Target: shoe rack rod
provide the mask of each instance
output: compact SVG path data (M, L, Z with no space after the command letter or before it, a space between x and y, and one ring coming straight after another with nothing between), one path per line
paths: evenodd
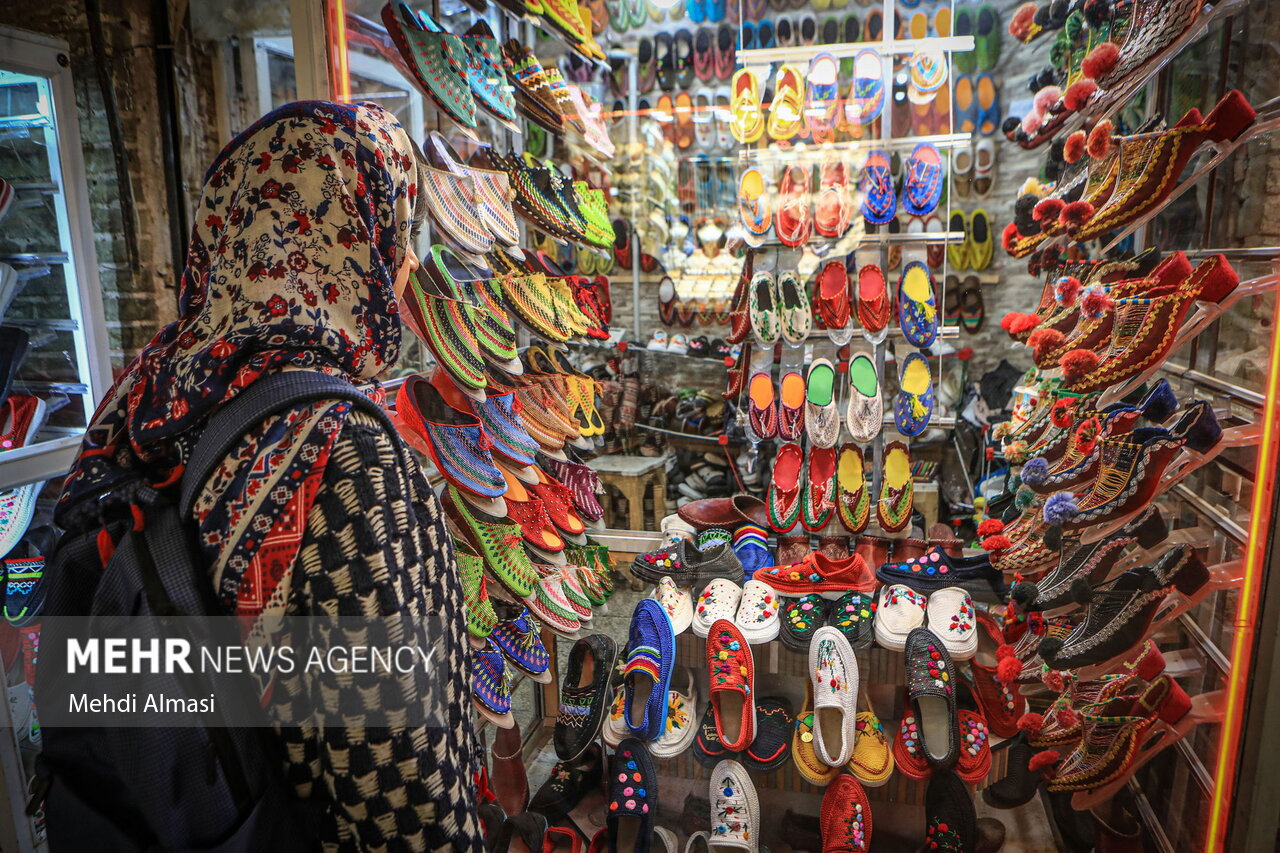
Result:
M1181 755L1190 770L1193 777L1206 798L1213 798L1215 787L1213 778L1191 746L1187 741L1187 737L1175 741L1177 753Z
M1166 361L1161 367L1160 371L1212 392L1225 395L1236 401L1257 409L1262 409L1266 398L1259 392L1239 386L1209 374Z
M627 217L624 221L629 234L629 239L633 257L631 267L632 301L632 330L635 337L642 340L641 321L641 294L640 273L642 249L639 244L639 236L633 222L633 217ZM639 121L637 114L639 100L638 77L638 53L629 53L627 59L627 87L629 115L627 119L628 141L628 150L634 150L639 138Z
M1185 503L1199 516L1238 544L1243 545L1248 541L1247 531L1220 509L1207 501L1196 493L1184 483L1177 483L1168 492Z
M1210 248L1184 251L1186 257L1193 260L1200 259L1214 255L1221 254L1230 260L1253 261L1273 261L1280 260L1280 246L1267 246L1263 247L1242 247Z
M876 42L858 42L808 46L738 50L737 55L739 65L746 67L770 65L776 62L807 62L818 53L828 53L837 58L852 57L867 49L875 50L882 56L911 54L917 51L946 52L962 52L974 50L975 42L973 36L950 36L919 39L893 39ZM890 15L886 12L883 25L885 32L890 32L892 23Z
M1182 195L1215 169L1228 157L1243 145L1255 138L1272 133L1280 128L1280 116L1257 121L1233 141L1219 145L1210 145L1210 149L1216 153L1204 164L1178 185L1175 189L1162 203L1122 229L1102 250L1104 254L1111 251L1120 242L1146 224Z
M1162 853L1178 853L1177 849L1170 840L1149 802L1139 783L1131 778L1127 784L1138 811L1139 818L1158 849Z
M8 490L24 485L63 477L70 470L82 443L83 435L74 435L9 450L3 454L3 461L0 465L0 490Z
M49 253L26 253L0 254L0 261L12 264L38 264L69 263L69 255L65 252L51 252Z
M1229 674L1231 669L1229 660L1226 656L1211 640L1201 627L1191 616L1189 611L1178 616L1178 621L1183 631L1189 635L1205 658L1209 660L1223 675Z
M670 436L715 444L719 444L720 435L704 435L693 433L688 433L652 426L646 424L636 423L635 427L646 431ZM729 439L731 444L735 443L733 439Z
M1070 117L1059 132L1062 136L1082 127L1087 122L1092 123L1109 117L1123 107L1127 102L1184 49L1204 35L1215 21L1243 10L1250 0L1224 0L1200 14L1195 22L1181 35L1140 67L1140 71L1126 80L1115 90L1116 94L1105 98L1106 103L1092 109L1086 108Z
M738 160L743 163L777 160L789 164L799 162L821 163L835 154L864 152L876 149L910 149L920 144L928 143L939 149L948 149L962 147L971 143L972 135L964 132L920 136L912 136L875 140L864 139L825 143L818 145L798 143L788 148L740 149Z
M880 244L908 245L917 244L935 244L939 243L956 244L965 242L966 236L965 232L920 232L910 233L902 232L895 234L885 231L877 233L864 233L849 243L849 252L859 245ZM757 244L756 248L798 248L785 246L776 240L767 240ZM843 242L849 235L845 237L827 240L809 241L835 245Z

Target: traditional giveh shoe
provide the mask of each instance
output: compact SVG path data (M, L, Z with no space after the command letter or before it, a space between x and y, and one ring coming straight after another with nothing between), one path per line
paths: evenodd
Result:
M757 732L752 744L741 755L742 763L752 771L762 773L772 772L787 763L793 733L797 727L791 702L784 697L771 697L758 700L756 708Z
M843 595L831 605L828 616L829 624L841 632L855 650L870 646L874 638L874 620L876 605L872 596L863 592L851 591Z
M747 771L738 761L727 759L717 764L710 775L710 792L712 827L708 849L733 849L756 853L759 849L759 830L761 815L758 795Z
M829 784L839 772L839 768L829 766L818 757L814 744L815 739L814 730L817 721L813 709L813 685L811 679L805 679L806 694L803 706L796 718L796 727L793 735L791 752L798 771L810 783L821 787Z
M808 370L806 378L806 393L805 416L806 430L811 446L821 448L834 448L839 436L840 420L839 412L835 402L835 392L836 374L831 362L824 358L818 358L813 361Z
M880 588L879 601L874 622L875 641L882 647L893 650L905 649L907 637L914 629L924 626L926 621L927 598L904 585L898 584L886 584Z
M778 404L778 437L785 441L800 441L803 435L804 417L805 383L802 374L793 369L782 374Z
M773 213L763 177L758 169L751 168L743 171L739 181L737 198L740 221L748 233L747 241L762 242L773 226Z
M895 403L895 424L899 432L906 437L913 437L922 433L928 426L933 411L934 397L932 379L927 358L918 352L910 352L902 361L899 384L899 390Z
M737 584L722 578L717 578L709 583L699 594L695 603L692 629L696 636L707 638L714 623L723 620L733 621L742 598L742 589Z
M710 676L710 695L718 736L725 749L734 752L745 750L755 738L754 664L749 644L735 625L729 619L720 619L712 625L708 637L706 652Z
M858 779L848 771L837 774L823 795L820 816L823 850L844 853L865 853L870 850L873 822L870 802Z
M867 222L874 225L885 225L896 215L896 199L890 165L889 155L885 151L877 149L869 153L863 169L861 188L863 194L862 213Z
M913 216L926 216L937 207L943 191L943 170L941 156L936 147L928 143L920 143L914 149L904 165L906 175L903 188L901 203L904 210Z
M425 27L406 3L389 3L382 9L382 21L412 71L419 86L440 108L443 112L464 128L476 128L476 105L466 78L466 49L458 36L438 30L434 31Z
M876 569L877 579L886 584L902 584L920 592L928 593L974 580L986 580L996 586L1002 583L1001 573L992 567L989 555L984 554L971 557L954 557L938 546L934 546L922 555L904 560L888 561Z
M868 526L870 515L870 490L866 481L865 461L861 448L854 443L845 443L839 450L836 472L836 482L837 486L836 505L840 521L850 533L855 535L861 533Z
M511 696L505 677L505 665L503 657L494 647L486 642L486 647L473 651L471 693L473 703L482 715L501 728L512 728L516 723L511 714Z
M916 628L908 636L905 650L906 658L909 707L918 725L919 747L931 769L936 772L946 771L955 764L960 749L957 716L956 683L956 669L943 643L926 628Z
M740 526L733 534L733 550L742 565L744 579L750 580L756 571L775 564L773 556L768 549L767 532L763 527L752 524Z
M422 272L410 276L410 286L403 299L409 324L431 351L439 365L462 391L477 400L482 399L488 383L485 373L485 363L478 338L473 306L461 298L457 292L442 289L436 278ZM424 266L436 263L437 257L424 258Z
M978 641L974 605L968 593L963 588L952 586L930 593L927 609L927 627L943 644L954 660L967 661L976 653Z
M812 552L801 561L790 565L781 565L758 571L756 577L768 584L783 597L796 597L816 593L827 599L837 599L850 590L870 593L876 586L873 574L859 554L855 553L841 560L835 560L820 552Z
M888 294L888 289L883 270L875 264L864 264L858 268L857 289L857 315L865 337L872 343L877 343L882 340L887 329L892 310Z
M880 720L868 702L863 702L869 709L856 714L855 737L853 752L848 767L864 785L875 787L883 786L889 779L894 769L894 759Z
M883 406L880 386L874 363L868 354L860 352L854 355L849 364L849 400L846 413L846 425L854 440L861 443L869 442L879 435L883 425Z
M913 507L914 491L909 450L903 442L893 441L886 445L883 452L883 471L881 491L876 507L877 520L884 532L896 532L902 530L910 520Z
M837 484L836 479L836 455L834 449L815 446L810 448L806 461L801 503L801 521L804 528L810 531L819 531L826 527L835 510Z
M746 581L734 621L741 634L750 644L759 644L768 643L778 636L780 627L779 612L779 598L773 589L759 580Z
M493 644L515 668L527 674L535 681L550 684L551 678L549 671L550 657L538 634L539 626L526 607L516 619L499 621L489 638Z
M785 443L778 451L767 496L769 526L777 533L786 533L793 529L799 521L801 498L800 476L803 459L803 454L798 444Z
M577 759L592 746L610 707L610 679L617 657L617 645L611 638L603 634L594 634L577 641L571 649L560 694L560 709L553 735L556 754L561 760L570 761Z
M484 568L484 560L463 540L456 540L454 549L458 572L464 595L464 608L468 631L475 640L482 640L488 636L497 624L497 617L485 585Z
M759 343L763 346L772 346L780 337L782 328L775 280L771 273L765 272L756 272L749 287L749 308L752 328Z
M681 587L700 587L717 578L725 578L734 583L741 582L742 568L730 545L723 542L712 545L704 550L700 549L691 541L682 540L674 545L638 556L632 563L632 574L642 580L656 584L667 575Z
M522 541L519 526L483 520L461 497L453 485L449 484L442 503L447 518L453 530L465 539L475 552L482 556L487 570L511 593L520 599L532 595L534 587L538 582L538 576L523 548L518 547Z
M898 285L897 313L899 325L908 343L919 349L929 349L937 339L939 324L934 282L926 265L918 261L912 261L904 266Z
M784 598L780 618L780 635L783 645L795 651L807 652L813 636L825 623L829 603L817 592L795 597Z
M692 670L686 670L689 676L683 691L672 688L668 693L668 709L666 726L662 734L649 744L650 754L655 758L673 758L686 751L696 736L694 721L697 703L697 694Z
M468 411L464 413L448 405L434 385L418 374L408 377L397 393L397 418L422 440L421 445L427 450L437 470L452 484L480 498L484 509L492 515L505 516L507 507L501 499L507 490L507 485L490 452L491 442L478 419Z
M780 304L781 334L786 341L796 344L803 343L809 335L812 324L812 313L807 290L796 273L789 271L781 274L777 279L777 292Z
M666 725L667 695L675 662L675 636L666 613L657 602L647 599L639 602L633 612L627 649L627 659L624 671L624 689L626 693L626 720L629 731L635 736L645 740L652 740L662 733Z
M859 680L858 665L852 648L842 633L830 626L817 630L809 647L809 668L812 685L816 718L815 735L815 750L820 760L832 767L840 767L848 762L852 754Z
M693 606L691 594L687 589L682 589L668 576L663 576L655 587L653 597L665 610L671 623L674 634L678 636L691 626L693 619Z
M609 804L606 812L607 834L610 850L650 853L657 819L659 778L645 744L637 738L627 738L620 743L610 760L609 775Z

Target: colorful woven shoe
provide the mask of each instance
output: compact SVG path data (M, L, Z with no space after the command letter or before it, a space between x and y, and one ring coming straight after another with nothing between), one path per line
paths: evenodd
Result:
M397 394L396 405L398 419L421 438L435 466L451 484L486 500L486 510L499 510L498 501L507 491L505 480L495 464L488 448L492 445L478 419L468 411L464 413L448 404L434 385L417 373L406 379Z
M849 400L846 412L846 426L854 440L863 443L871 441L880 434L883 424L883 405L879 380L874 363L866 353L856 353L849 363Z
M617 658L617 645L611 638L603 634L594 634L577 641L570 652L560 693L560 706L553 737L557 756L566 761L575 760L590 748L600 730L611 704L609 678Z
M909 522L913 507L914 493L909 450L903 442L893 441L886 445L883 452L883 471L881 491L876 507L877 521L884 532L896 532L903 529Z
M456 534L464 538L474 551L482 556L487 570L515 597L524 598L532 594L539 581L538 575L521 545L522 539L519 528L515 525L482 521L460 496L453 485L448 484L442 503L446 516Z
M422 272L410 276L410 286L402 302L406 307L410 325L435 356L438 363L462 390L479 399L488 383L485 374L485 364L478 339L473 305L459 298L457 292L442 290L437 283L438 279ZM424 266L436 263L435 256L424 259Z
M886 225L896 214L896 198L888 153L882 150L875 150L869 153L864 167L861 188L863 194L862 213L868 223L876 225Z
M549 683L551 679L549 671L550 657L539 636L539 627L527 608L514 619L501 621L496 626L490 636L490 640L506 658L515 667L540 683Z
M821 807L820 820L824 849L844 853L866 853L871 847L873 821L870 801L857 778L850 772L838 772L824 794Z
M675 663L675 637L666 613L656 601L645 599L637 604L632 615L624 674L625 712L628 730L636 737L651 741L661 735L665 728L668 707L667 696Z
M869 709L856 714L854 748L848 767L864 785L876 787L884 785L892 774L894 767L893 755L881 722L868 701L863 699Z
M934 402L934 392L927 358L916 351L908 354L902 362L899 384L899 390L895 403L895 423L899 432L906 437L917 436L927 428L931 418Z
M493 239L487 227L481 219L476 206L476 191L473 179L421 163L418 188L424 197L433 222L451 243L472 254L482 254L492 248Z
M501 285L507 304L519 320L536 335L552 342L567 342L571 335L569 330L557 316L546 277L541 274L505 278Z
M939 324L934 283L926 265L918 261L913 261L905 265L898 286L897 312L899 325L908 343L919 349L929 349L937 339Z
M505 65L500 46L488 23L482 19L460 36L467 55L467 80L476 103L505 123L515 122L515 99L507 86Z
M514 246L519 241L519 231L511 201L512 195L510 180L506 172L483 168L465 163L444 137L433 130L423 152L432 166L469 179L474 187L473 203L480 220L493 239L507 246ZM486 26L482 21L477 26Z
M942 195L943 185L943 170L941 156L936 147L928 143L919 143L905 163L906 176L904 180L901 203L904 210L913 216L926 216L936 208Z
M836 475L837 494L836 499L836 507L841 522L851 534L861 533L868 526L870 514L870 493L866 481L865 464L862 451L856 444L846 443L840 448L837 462Z
M809 335L812 325L812 313L808 293L796 272L787 271L778 277L776 285L780 304L781 336L791 343L802 343Z
M766 583L783 597L793 597L817 594L827 599L837 599L849 591L871 592L876 586L874 575L861 556L855 553L836 561L820 551L810 553L800 562L757 570L755 578Z
M749 287L748 296L751 326L759 343L764 346L772 346L781 335L782 330L776 285L773 275L767 272L756 272Z
M471 688L473 702L482 715L501 728L512 728L515 722L511 714L511 697L510 688L506 675L506 667L503 656L490 644L486 643L485 647L473 652Z
M8 559L4 561L4 575L5 583L3 609L5 619L15 628L22 628L38 621L44 597L45 586L42 582L45 562L43 557Z
M778 451L772 475L772 481L769 486L767 500L769 524L776 532L785 533L793 529L799 520L800 516L802 490L800 484L800 475L804 456L798 444L784 443Z
M464 610L469 633L477 639L484 639L489 635L497 624L497 617L486 588L483 558L478 555L464 539L457 539L455 543L455 556L458 567L458 573L464 596Z
M566 586L560 574L555 572L540 578L536 583L531 594L523 598L524 603L539 620L555 633L569 639L576 639L582 626L576 609L568 597Z
M390 3L381 10L383 23L414 74L419 87L449 116L465 128L476 128L476 106L466 79L467 52L460 38L449 33L427 29L406 3Z
M562 531L571 536L578 536L586 532L585 525L574 508L572 494L563 484L552 478L540 469L536 468L534 472L538 479L537 483L530 485L530 490L541 499L553 523Z
M837 374L831 362L824 358L817 358L810 364L806 376L805 416L806 432L812 447L823 448L833 448L838 441L841 422L839 411L835 403L836 391L835 387Z
M574 507L583 518L592 521L598 521L603 518L604 511L598 500L599 495L605 494L603 486L597 473L589 466L584 464L547 458L542 463L549 474L564 485L571 493Z
M805 678L806 694L804 704L796 717L796 727L792 741L792 757L800 774L813 785L825 787L839 774L840 768L829 766L818 757L814 747L816 718L813 710L812 681Z
M555 104L543 67L534 55L517 40L511 39L503 44L502 50L506 65L507 77L514 89L517 107L531 120L553 134L560 135L564 132L563 120Z
M876 607L873 597L868 592L850 591L838 598L831 606L828 618L829 624L841 632L854 649L869 647L874 639L874 618Z
M719 741L729 752L738 752L747 748L755 738L756 728L754 683L754 664L750 647L738 628L729 619L721 619L713 623L708 633L706 653L710 675L710 697Z
M836 501L836 455L833 449L814 446L807 455L804 480L805 484L801 493L801 523L806 530L819 531L826 527L834 513Z

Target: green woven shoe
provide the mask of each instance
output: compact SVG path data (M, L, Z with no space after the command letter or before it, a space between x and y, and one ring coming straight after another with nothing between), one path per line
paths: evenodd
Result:
M469 633L478 639L484 639L491 634L497 623L497 616L486 589L484 574L484 561L465 540L456 540L455 545L455 555L464 596L464 609Z
M474 306L460 298L456 290L443 288L440 283L446 279L423 270L410 276L409 285L404 299L408 324L431 351L440 365L460 389L481 394L488 385L478 336ZM436 264L435 249L423 265L428 268Z
M521 599L531 596L540 578L522 546L522 535L517 525L483 521L458 493L453 485L449 483L442 502L445 514L455 532L465 540L477 554L482 555L485 568L512 594Z

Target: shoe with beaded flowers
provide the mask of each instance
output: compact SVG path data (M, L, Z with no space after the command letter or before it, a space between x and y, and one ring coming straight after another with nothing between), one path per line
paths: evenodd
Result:
M760 806L755 787L744 767L734 759L724 759L711 771L710 790L712 826L710 839L712 846L718 849L721 845L754 853L759 849Z

